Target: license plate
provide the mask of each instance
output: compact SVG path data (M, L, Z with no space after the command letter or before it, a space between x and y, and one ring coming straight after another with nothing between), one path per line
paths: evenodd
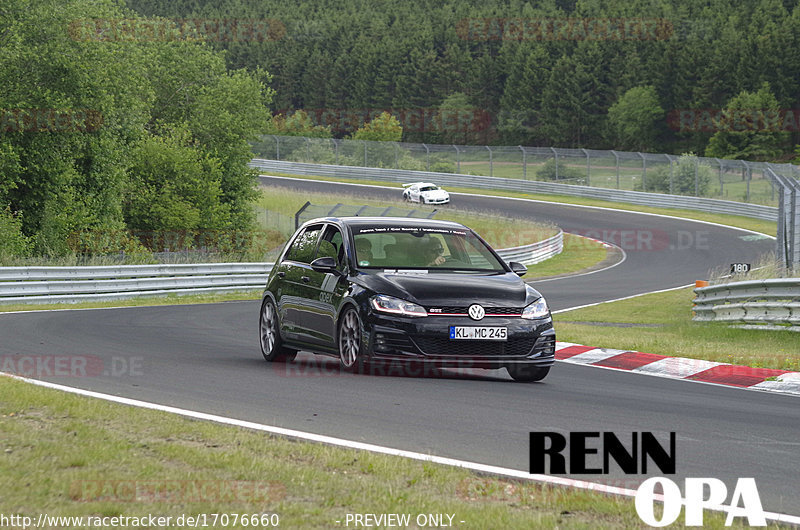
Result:
M472 327L450 326L450 339L455 340L484 340L507 341L507 327Z

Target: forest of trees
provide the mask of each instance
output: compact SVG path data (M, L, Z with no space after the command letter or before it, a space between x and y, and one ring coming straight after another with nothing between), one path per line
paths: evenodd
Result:
M395 116L424 108L434 114L443 104L457 102L463 113L477 118L469 127L435 127L401 120L406 141L604 148L705 154L714 133L726 124L708 125L736 100L747 100L764 88L780 113L777 126L784 134L771 134L768 149L749 149L740 145L748 139L721 138L709 155L730 157L744 153L753 160L785 157L799 140L796 111L800 106L800 11L796 2L776 0L635 1L555 0L528 2L517 0L409 0L401 3L383 0L127 0L141 15L209 19L268 19L273 29L268 39L218 39L214 46L226 49L228 68L265 68L273 77L273 113L304 109L322 125L330 125L338 138L354 132L348 115L393 108ZM761 117L750 117L744 128L762 130Z

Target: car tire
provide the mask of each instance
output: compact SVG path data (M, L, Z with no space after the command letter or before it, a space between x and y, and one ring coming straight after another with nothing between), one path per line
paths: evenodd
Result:
M549 374L550 366L542 367L534 365L522 364L518 364L514 365L510 365L506 367L509 374L516 382L535 382L543 379Z
M360 319L357 310L349 305L343 312L340 318L338 327L337 340L340 364L341 368L346 371L353 372L361 372L364 365L363 327Z
M262 303L259 321L259 335L262 354L267 361L274 362L290 362L297 356L297 351L285 347L281 338L278 322L278 317L275 305L270 298L266 298Z

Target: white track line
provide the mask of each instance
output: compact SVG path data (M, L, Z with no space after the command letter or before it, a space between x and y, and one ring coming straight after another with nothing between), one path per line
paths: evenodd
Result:
M406 458L466 469L477 472L561 486L565 486L628 497L635 497L637 491L592 482L539 474L531 474L524 471L409 451L289 429L252 422L148 402L27 378L0 372L2 374L17 380L43 387L131 406L174 414L186 417L265 432L276 435L341 447ZM764 512L766 519L800 525L800 516L770 512ZM660 495L655 495L657 500L664 500Z

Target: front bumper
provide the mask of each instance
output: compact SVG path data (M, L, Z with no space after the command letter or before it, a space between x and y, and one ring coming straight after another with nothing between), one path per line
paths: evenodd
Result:
M425 198L423 199L423 203L426 204L435 204L433 205L442 204L446 204L450 202L449 196L448 198L437 199Z
M534 320L529 320L518 317L488 317L480 321L474 321L468 317L434 316L419 318L388 318L374 314L365 327L368 334L369 354L370 359L376 361L432 363L444 367L468 367L494 369L516 364L534 365L544 367L553 365L555 357L555 332L550 318ZM450 326L498 326L507 328L508 336L506 341L462 340L450 340L449 335Z

